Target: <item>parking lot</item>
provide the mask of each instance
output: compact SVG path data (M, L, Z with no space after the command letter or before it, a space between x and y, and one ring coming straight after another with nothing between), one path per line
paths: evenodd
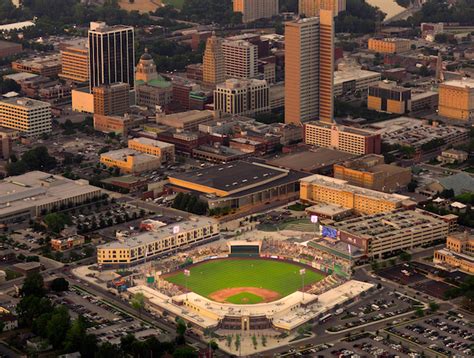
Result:
M386 288L382 288L376 292L373 296L346 308L343 312L328 321L325 325L328 325L327 330L336 332L384 319L397 316L404 313L414 310L414 306L421 303L411 298L396 292L390 290ZM339 324L335 325L337 321Z
M438 314L404 325L388 328L387 331L435 352L450 356L456 355L456 357L472 357L473 353L472 347L474 343L474 338L472 318L467 319L463 314L457 313Z
M409 264L400 264L393 266L377 271L377 275L389 280L396 282L403 285L409 285L414 284L421 281L425 279L425 276L418 272Z
M88 333L94 334L100 342L120 343L120 338L129 334L133 334L139 339L148 337L154 335L160 334L159 330L141 322L130 316L117 310L96 297L79 290L73 288L68 292L66 292L59 296L53 296L55 303L66 305L70 310L71 315L74 319L80 315L87 319L92 326L88 329Z

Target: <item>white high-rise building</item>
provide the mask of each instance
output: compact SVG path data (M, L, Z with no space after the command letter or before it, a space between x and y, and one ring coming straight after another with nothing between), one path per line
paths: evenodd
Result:
M219 84L214 91L214 102L215 110L223 113L227 113L235 115L253 115L261 113L265 113L270 111L269 86L265 80L249 79L250 80L236 79L228 79L225 83Z
M231 40L225 40L222 45L222 49L224 54L225 70L226 78L237 78L246 79L258 77L258 47L250 42L242 40L233 41Z

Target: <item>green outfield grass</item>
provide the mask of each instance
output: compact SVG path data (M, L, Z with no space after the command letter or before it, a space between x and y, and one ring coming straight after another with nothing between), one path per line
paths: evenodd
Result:
M235 304L254 304L263 302L263 298L260 296L247 292L243 292L238 294L237 294L230 297L226 300L227 302Z
M226 260L212 260L190 268L191 273L187 283L188 289L201 295L206 297L215 292L227 288L250 287L263 288L277 292L283 297L301 289L302 281L299 271L301 267L295 264L276 260L252 259L228 259ZM305 276L305 285L311 284L324 278L323 274L307 269ZM170 282L184 287L186 284L186 278L182 271L165 278Z

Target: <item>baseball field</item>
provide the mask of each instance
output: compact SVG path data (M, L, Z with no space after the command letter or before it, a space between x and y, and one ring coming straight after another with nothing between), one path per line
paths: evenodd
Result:
M163 277L168 281L183 287L187 286L188 290L219 302L225 302L237 304L249 304L274 301L301 289L302 283L300 272L301 266L284 261L261 259L223 259L221 260L211 260L196 265L189 268L190 274L186 281L186 277L182 271L170 274ZM307 268L304 279L305 285L310 285L324 278L323 274Z

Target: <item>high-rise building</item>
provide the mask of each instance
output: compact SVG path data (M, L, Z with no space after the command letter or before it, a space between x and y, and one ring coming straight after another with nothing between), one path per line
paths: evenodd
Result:
M286 23L285 30L285 123L299 123L317 119L329 123L333 122L333 111L334 29L332 12L328 10L320 10L320 17L305 18Z
M258 46L254 45L247 41L241 40L233 41L225 40L222 45L222 49L224 54L225 74L227 78L241 78L243 79L254 78L258 76Z
M120 25L114 26L108 26L102 22L92 22L88 33L89 53L89 62L90 90L97 86L110 84L119 82L128 83L131 89L134 87L135 58L134 45L134 31L133 27Z
M271 18L279 13L279 0L233 0L233 11L242 13L242 22L245 23L251 22L260 19Z
M16 129L26 136L37 136L41 134L51 132L51 107L50 103L40 101L28 98L11 98L0 101L0 125L9 128Z
M83 83L89 81L89 68L88 59L89 57L88 50L84 43L79 44L67 47L61 51L62 70L58 76L66 80L70 80L77 83Z
M474 80L472 79L466 78L461 80L453 80L442 83L439 87L439 115L450 118L465 121L474 120Z
M94 106L94 114L103 115L122 115L128 111L130 106L130 87L128 83L115 83L108 85L103 85L93 88Z
M266 81L254 79L246 80L230 79L223 83L218 85L214 92L214 102L215 110L225 113L236 115L253 115L270 111L269 94L269 87Z
M346 10L346 0L299 0L298 13L307 17L314 17L320 15L320 10L329 10L333 12L333 16L337 16L341 12Z
M215 35L215 32L211 37L207 39L205 52L203 58L203 79L204 83L209 84L216 85L225 81L225 66L224 55L222 47L223 40Z

